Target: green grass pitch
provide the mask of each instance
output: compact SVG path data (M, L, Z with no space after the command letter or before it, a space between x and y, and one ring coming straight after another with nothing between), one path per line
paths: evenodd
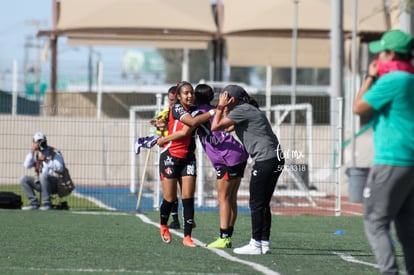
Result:
M160 240L158 226L159 212L151 211L143 214L150 222L145 222L133 213L111 212L40 211L0 210L0 269L3 274L184 274L318 274L379 274L378 269L374 267L375 261L363 232L362 217L278 216L273 216L273 223L271 239L272 255L236 255L229 249L219 250L219 254L202 246L194 248L182 247L181 237L174 234L172 244L165 244ZM193 231L193 238L207 244L218 236L218 213L196 213L197 226ZM250 236L250 215L241 213L238 218L233 238L233 247L247 243ZM402 257L400 246L396 244L400 262L402 267ZM333 234L341 230L345 234Z

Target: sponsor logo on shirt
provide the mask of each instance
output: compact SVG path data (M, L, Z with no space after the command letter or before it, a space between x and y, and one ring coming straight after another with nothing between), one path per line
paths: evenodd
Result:
M174 165L173 158L171 156L167 156L167 157L164 161L164 165L166 166L170 166Z

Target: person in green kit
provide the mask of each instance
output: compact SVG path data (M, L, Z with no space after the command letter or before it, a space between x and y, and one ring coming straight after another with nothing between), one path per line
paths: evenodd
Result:
M378 265L382 274L400 274L390 232L391 223L394 222L397 235L403 249L406 274L414 274L414 69L411 63L413 42L413 36L398 30L392 30L384 33L380 40L369 43L369 51L377 55L377 59L371 62L368 69L368 73L354 101L353 112L359 115L373 112L374 126L374 145L375 153L373 163L363 194L364 200L364 225L367 238L371 246Z

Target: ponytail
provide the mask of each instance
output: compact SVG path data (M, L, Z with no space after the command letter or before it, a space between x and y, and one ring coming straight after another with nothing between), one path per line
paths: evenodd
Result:
M254 98L250 97L246 92L243 97L240 100L241 103L247 103L259 109L259 105L257 101Z
M251 98L250 99L248 103L253 106L259 109L259 105L257 101L255 99Z

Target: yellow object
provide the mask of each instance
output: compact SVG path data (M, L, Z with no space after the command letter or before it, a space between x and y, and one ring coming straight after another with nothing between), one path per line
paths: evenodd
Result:
M168 107L158 113L155 117L156 119L160 119L163 120L168 123L169 115L170 108ZM168 130L160 130L158 127L156 130L156 134L162 136L167 136L168 134Z
M158 113L156 117L159 119L164 119L162 120L168 121L169 113L169 108L165 108L165 109Z
M165 136L163 137L168 136L168 130L162 130L164 131L160 130L157 129L156 132L156 134L160 136Z

